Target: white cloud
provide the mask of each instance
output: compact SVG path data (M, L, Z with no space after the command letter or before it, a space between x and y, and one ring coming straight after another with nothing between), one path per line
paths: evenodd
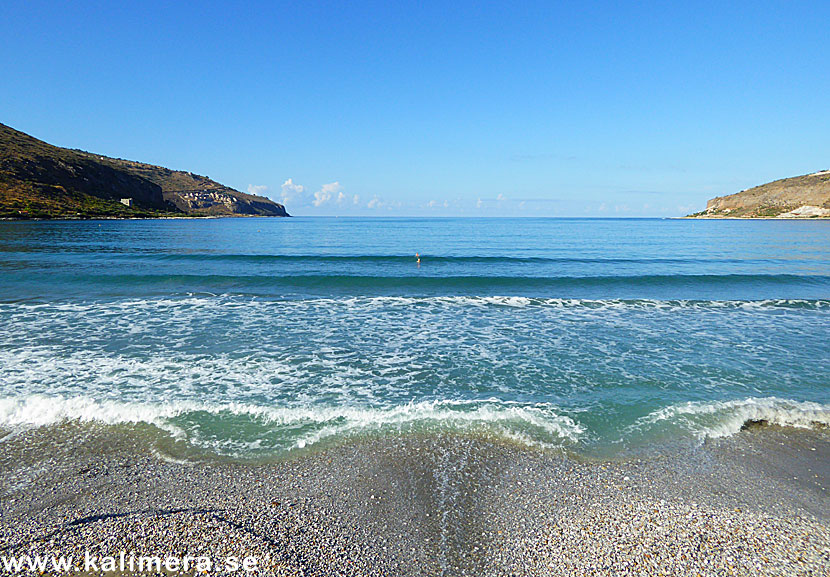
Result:
M325 184L318 190L312 194L304 185L293 182L293 179L289 178L281 185L281 202L288 206L300 207L305 206L321 207L332 203L343 204L351 199L342 191L342 187L338 181ZM249 187L250 192L253 187Z
M314 199L311 203L315 206L318 207L328 202L331 198L331 194L325 191L321 190L314 193Z
M291 204L302 204L305 189L303 185L295 184L291 178L289 178L281 185L281 202L286 205Z
M290 211L305 208L307 213L321 213L328 212L359 213L366 210L392 210L401 209L404 205L399 202L386 200L378 196L363 198L359 195L346 192L339 181L330 182L322 185L313 193L307 186L294 182L293 178L288 178L281 186L281 201ZM438 208L451 206L448 201L433 200L431 206ZM268 191L266 187L256 188L256 184L248 187L250 193L256 192L261 193Z
M266 185L257 185L249 184L246 191L250 194L260 196L266 196L270 188Z
M340 192L341 186L338 182L331 182L333 183L324 184L320 190L314 193L314 199L311 203L315 206L318 207L329 202L335 194Z

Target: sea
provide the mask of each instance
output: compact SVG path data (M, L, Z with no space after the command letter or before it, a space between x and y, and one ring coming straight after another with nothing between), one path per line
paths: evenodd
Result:
M281 458L369 437L467 435L590 459L652 454L734 435L750 425L818 429L830 427L830 225L829 221L503 218L327 218L298 217L143 220L0 222L0 443L24 431L72 426L80 430L132 432L158 453L173 459L221 458L257 461Z

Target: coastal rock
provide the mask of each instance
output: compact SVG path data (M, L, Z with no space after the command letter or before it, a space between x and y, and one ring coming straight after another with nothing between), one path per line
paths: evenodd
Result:
M264 197L246 194L199 175L143 163L107 157L78 150L56 147L0 123L0 218L61 218L174 216L178 215L209 216L234 215L289 216L284 206Z
M742 191L731 195L714 198L708 201L706 210L688 216L694 218L823 218L830 217L830 169L806 175L778 180Z
M743 431L753 430L769 426L769 421L765 419L748 419L742 424L741 429Z

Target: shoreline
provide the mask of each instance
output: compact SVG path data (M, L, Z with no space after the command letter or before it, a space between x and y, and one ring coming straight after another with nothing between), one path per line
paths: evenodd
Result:
M120 552L254 556L262 560L261 575L569 575L670 574L803 575L820 573L830 561L830 437L824 429L803 431L774 427L748 431L683 451L642 459L584 461L551 452L458 435L388 437L349 442L265 464L248 464L228 461L176 462L152 454L129 431L102 439L100 431L81 434L66 424L60 442L36 429L4 438L0 461L0 550L5 555L40 554L116 555Z

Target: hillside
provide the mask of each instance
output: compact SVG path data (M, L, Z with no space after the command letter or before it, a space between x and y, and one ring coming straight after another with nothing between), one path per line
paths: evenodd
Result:
M705 211L689 215L694 218L811 218L830 217L830 169L810 174L778 180L742 191L738 193L709 200Z
M264 197L245 194L211 180L207 177L127 160L110 158L82 151L56 147L0 123L0 218L63 218L114 217L255 215L260 216L288 216L283 206ZM123 205L120 199L132 199L132 206Z

